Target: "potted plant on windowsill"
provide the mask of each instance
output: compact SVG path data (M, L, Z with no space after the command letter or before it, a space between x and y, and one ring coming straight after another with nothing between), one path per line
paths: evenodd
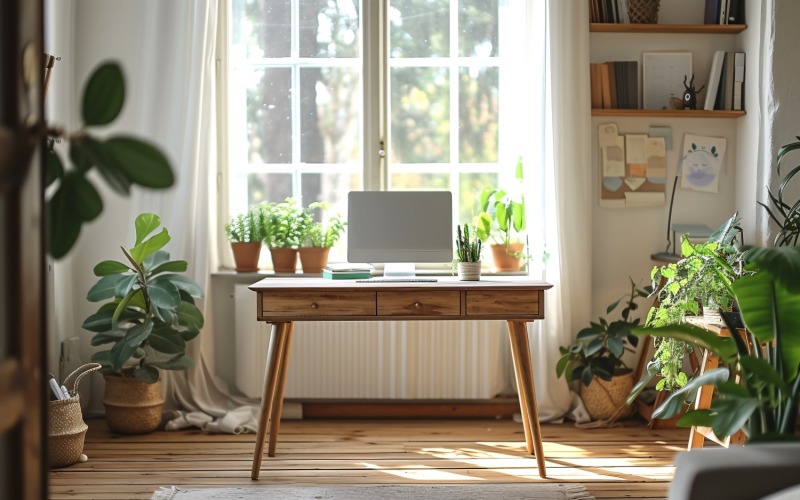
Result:
M296 270L297 254L301 239L307 232L312 222L311 216L301 207L297 200L290 197L280 203L266 203L260 205L265 228L265 242L270 251L274 272L279 273L294 273Z
M234 256L236 272L254 272L258 270L258 263L265 236L264 223L261 210L256 207L251 207L246 213L231 216L225 227L226 236L231 244L232 251Z
M333 214L326 218L326 213L330 208L330 204L322 202L317 202L309 205L309 211L320 209L320 222L313 222L309 225L306 233L302 239L303 245L298 250L302 268L304 274L319 274L327 264L329 252L341 236L347 223L342 218L340 214Z
M516 164L515 178L518 183L517 188L519 192L516 197L502 189L496 189L491 186L485 186L479 196L480 210L477 227L478 237L485 243L490 241L493 257L494 267L497 272L515 272L520 270L522 261L525 256L524 244L520 234L526 229L525 201L522 192L523 166L521 156Z
M203 325L203 315L193 302L204 295L196 283L181 273L187 270L188 263L183 260L170 260L170 254L162 249L171 239L166 228L150 236L161 224L160 217L151 213L142 213L135 220L136 243L128 250L122 248L127 262L105 260L96 265L93 273L101 278L88 292L87 299L93 302L108 301L84 321L83 328L95 333L91 341L92 346L112 344L112 348L96 352L90 359L102 365L106 383L103 402L106 408L106 419L110 429L118 432L133 434L150 432L159 427L164 399L161 393L159 369L182 370L191 366L192 360L185 354L186 343L198 335Z
M625 352L633 352L638 343L638 337L631 332L639 323L639 318L635 318L631 315L639 307L635 300L650 295L650 287L640 288L630 279L630 292L626 299L619 319L609 322L603 317L578 333L573 344L559 348L562 356L557 363L556 372L558 377L564 376L569 381L579 381L581 397L588 412L594 420L614 420L629 411L625 403L626 398L633 387L633 371L625 365L622 359ZM623 302L623 297L608 306L606 310L609 315Z
M477 236L477 228L468 224L464 224L463 231L461 225L457 226L457 233L455 242L456 246L456 256L453 261L453 265L457 269L459 280L464 281L476 281L480 280L481 270L481 264L482 242Z

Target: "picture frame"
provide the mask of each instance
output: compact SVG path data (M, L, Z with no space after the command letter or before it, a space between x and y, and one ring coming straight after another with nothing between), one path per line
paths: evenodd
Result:
M663 110L674 109L669 105L672 97L682 99L684 88L683 81L686 76L687 83L692 77L692 52L643 52L642 57L643 79L643 109L652 109Z

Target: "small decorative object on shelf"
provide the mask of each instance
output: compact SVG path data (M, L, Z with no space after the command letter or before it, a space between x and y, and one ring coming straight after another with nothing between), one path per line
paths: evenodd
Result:
M683 82L685 89L682 100L683 104L683 109L689 109L693 110L697 109L697 96L705 87L704 85L699 88L701 89L695 89L694 84L694 73L692 76L689 85L686 84L687 75L684 75L684 79Z
M469 224L465 224L462 232L462 227L457 225L456 250L456 257L453 262L457 269L460 281L476 281L480 280L482 241L478 238L476 226L471 228Z
M660 7L660 0L629 0L629 5L628 14L630 23L657 24L658 22L658 15Z

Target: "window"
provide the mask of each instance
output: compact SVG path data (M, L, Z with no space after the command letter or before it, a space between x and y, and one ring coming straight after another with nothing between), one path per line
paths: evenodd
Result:
M502 27L512 19L501 0L230 0L227 53L227 152L228 215L263 201L281 201L291 195L306 205L318 201L331 203L344 214L348 191L364 189L449 190L454 193L454 220L465 222L475 213L477 194L486 184L495 185L513 176L516 153L501 142L501 126L513 116L513 99L501 97L501 90L513 72L513 41L501 38ZM345 251L341 249L330 258L343 261ZM385 46L380 36L386 26Z

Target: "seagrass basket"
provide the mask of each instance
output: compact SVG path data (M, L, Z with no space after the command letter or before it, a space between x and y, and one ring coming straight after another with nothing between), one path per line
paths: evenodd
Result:
M105 418L109 428L113 431L125 434L141 434L153 432L160 426L164 401L160 379L152 385L132 377L125 377L114 374L103 374L106 383L103 402L106 412Z
M631 23L648 24L658 24L658 14L660 6L660 0L629 0L629 17Z
M101 364L93 363L88 363L73 371L63 382L67 387L71 379L76 376L73 387L69 392L69 399L48 401L48 464L50 468L56 468L65 467L78 462L83 452L84 439L88 427L83 420L78 392L79 384L84 376L101 368Z

